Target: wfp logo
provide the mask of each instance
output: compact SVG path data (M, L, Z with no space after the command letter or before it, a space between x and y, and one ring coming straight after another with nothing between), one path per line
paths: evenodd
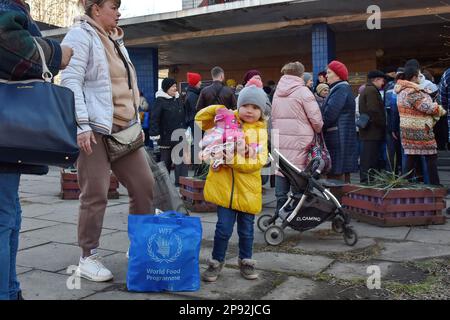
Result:
M147 250L148 254L152 260L158 263L168 263L176 261L180 255L182 251L183 246L182 241L179 235L173 233L173 229L167 228L160 228L157 233L151 236L148 240L147 246Z

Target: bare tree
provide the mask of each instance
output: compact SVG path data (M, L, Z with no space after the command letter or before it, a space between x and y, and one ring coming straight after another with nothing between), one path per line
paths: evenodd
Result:
M73 22L73 18L80 13L77 0L29 0L29 2L33 19L49 24L63 27L71 25Z

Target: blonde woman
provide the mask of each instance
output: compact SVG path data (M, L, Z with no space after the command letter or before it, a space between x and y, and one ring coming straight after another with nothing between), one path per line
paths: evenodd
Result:
M106 208L111 169L128 191L130 198L129 214L147 214L151 212L153 195L153 177L145 157L145 150L141 148L111 163L109 162L103 140L104 136L126 129L138 121L139 91L134 67L123 44L123 30L118 27L120 0L86 0L79 3L84 6L85 15L76 19L76 23L67 34L62 43L73 48L74 54L70 64L62 75L62 84L72 89L75 95L77 117L80 125L78 132L78 142L81 152L77 164L79 182L81 191L78 230L78 241L82 251L77 272L81 277L94 281L107 281L113 278L112 273L103 265L97 252Z

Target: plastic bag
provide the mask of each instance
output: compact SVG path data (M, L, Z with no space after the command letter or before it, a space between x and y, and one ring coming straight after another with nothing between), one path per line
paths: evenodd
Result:
M127 279L127 287L129 291L144 292L185 291L196 291L200 289L200 278L199 259L202 236L202 229L200 217L189 217L177 212L170 211L157 215L129 215L128 224L128 232L130 244Z

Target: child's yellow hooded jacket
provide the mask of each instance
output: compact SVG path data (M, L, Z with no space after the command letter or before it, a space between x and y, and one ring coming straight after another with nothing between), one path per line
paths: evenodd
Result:
M266 122L261 120L252 124L243 122L239 120L238 111L235 111L236 118L240 121L245 137L247 143L257 143L262 147L256 159L252 159L244 158L237 154L232 164L222 165L217 172L210 169L207 178L204 190L204 194L205 200L223 207L247 213L256 214L260 213L262 209L262 193L261 168L266 164L268 156L267 141L267 129ZM226 107L222 105L213 105L199 111L194 119L202 130L208 130L214 127L214 119L217 109Z

